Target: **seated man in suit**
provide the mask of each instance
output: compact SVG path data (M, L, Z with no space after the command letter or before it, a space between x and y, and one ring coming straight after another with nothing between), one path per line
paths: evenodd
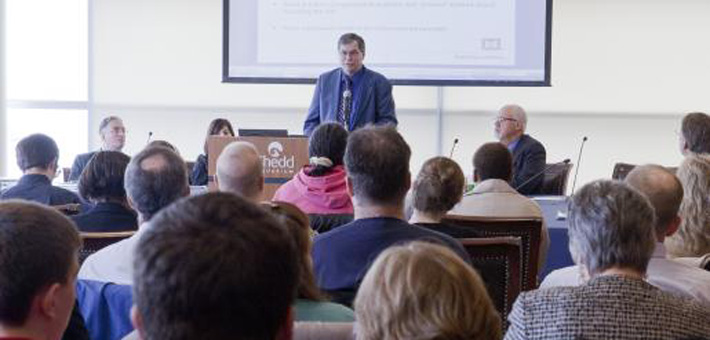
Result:
M504 339L706 339L710 331L710 307L689 298L659 290L644 280L657 241L654 233L655 215L653 207L645 196L624 182L601 180L587 184L574 195L569 204L569 225L570 251L582 274L590 279L585 283L574 287L556 287L520 293L508 318L511 324Z
M690 153L697 153L706 154L710 153L710 116L701 112L693 112L685 115L681 124L681 132L679 135L679 144L681 152L685 157Z
M648 198L656 213L655 236L657 242L646 272L646 280L662 290L687 296L710 305L710 272L666 258L666 251L663 243L666 237L675 233L678 229L681 219L677 213L683 197L683 187L676 176L661 166L655 165L644 165L634 168L625 179L625 182L642 193ZM583 283L578 266L573 266L554 271L547 276L540 287L565 286L574 286Z
M543 219L541 234L540 252L538 268L541 272L544 266L549 245L549 235L546 222L544 221L541 209L536 202L520 194L509 185L512 174L513 164L511 154L502 143L493 142L482 145L475 153L473 158L474 180L476 184L472 192L469 193L448 213L454 215L489 217L528 218L538 218Z
M297 249L285 227L273 216L255 204L241 197L227 193L209 193L182 200L160 212L151 222L152 228L144 234L136 249L133 321L141 339L252 339L291 340L294 316L291 305L295 301L298 283L299 269Z
M248 199L253 202L257 203L261 201L263 197L264 183L263 168L262 161L255 146L249 142L241 141L236 141L227 145L223 150L217 160L216 169L216 181L220 191L233 193Z
M56 143L51 137L41 134L34 134L21 139L16 146L17 164L24 173L17 184L0 194L0 199L23 199L51 206L82 203L80 199L75 193L65 189L52 186L52 181L56 176L58 166L59 150Z
M56 211L34 203L18 201L0 202L0 339L60 339L66 328L75 302L75 286L78 263L77 255L81 242L73 223Z
M101 151L121 151L125 144L125 128L121 119L115 116L109 116L102 120L99 127L99 132L102 142ZM77 154L72 166L69 181L78 181L83 170L95 153L94 151L78 155Z
M319 124L332 121L342 124L349 132L369 124L388 124L397 125L394 101L392 95L392 87L388 80L381 74L366 68L363 64L365 53L365 43L363 38L353 33L346 33L339 38L338 45L341 67L325 73L318 78L313 98L304 125L304 135L310 135Z
M496 138L509 149L513 156L513 174L510 185L523 195L533 195L541 193L544 176L540 175L532 179L536 175L540 173L544 170L546 163L546 151L543 145L531 136L525 134L527 122L527 118L526 113L523 108L517 105L506 105L501 108L495 121L495 132Z
M353 292L358 287L370 264L381 251L394 244L409 240L426 239L439 242L451 248L461 257L468 261L469 257L459 242L449 236L421 227L409 224L404 219L404 198L410 186L409 164L411 152L409 147L400 134L392 127L366 127L349 134L344 160L347 173L347 189L353 197L354 209L354 221L316 237L312 251L315 271L320 288L329 291Z
M139 239L151 226L149 222L158 211L181 198L189 195L189 190L186 167L182 158L169 149L161 147L151 147L143 150L132 158L126 169L125 180L125 188L130 205L137 211L139 225L138 230L133 236L106 247L88 257L83 263L79 272L79 279L85 279L123 284L132 284L133 278L133 265L134 251Z

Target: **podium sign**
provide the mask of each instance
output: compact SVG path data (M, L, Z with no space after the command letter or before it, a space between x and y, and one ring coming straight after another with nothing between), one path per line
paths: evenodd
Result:
M213 136L208 139L208 185L210 191L217 191L215 179L217 158L228 144L234 141L246 141L254 144L261 158L265 182L264 191L264 200L270 200L280 185L288 181L299 172L302 167L308 164L308 141L307 137L264 137L260 136L246 137L237 137Z

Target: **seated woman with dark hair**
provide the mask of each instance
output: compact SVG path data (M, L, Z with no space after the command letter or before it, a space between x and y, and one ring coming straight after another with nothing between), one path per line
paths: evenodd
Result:
M341 125L334 123L327 123L319 126L312 134L309 140L309 165L305 166L294 178L282 185L275 193L273 200L292 203L308 214L353 214L352 200L348 194L345 181L346 173L343 164L343 158L347 142L348 133Z
M312 243L311 238L315 234L310 228L308 217L297 206L284 202L263 202L263 206L282 221L293 238L299 251L300 274L298 286L298 294L295 306L295 321L345 322L354 322L354 312L345 306L327 301L324 295L317 286L313 269L311 254Z
M81 232L107 232L137 230L137 215L128 205L126 193L124 187L124 174L130 159L127 155L116 151L100 151L93 156L83 171L78 184L79 192L82 198L95 205L84 213L71 217Z
M208 141L211 136L229 136L234 137L235 133L231 124L228 120L221 118L217 118L211 122L208 128L203 147L203 152L205 153L199 155L190 173L189 180L190 185L198 186L207 185L208 181L208 157L207 159L208 151Z
M409 222L447 234L455 238L480 237L480 232L472 228L458 226L441 223L442 218L462 199L465 183L465 177L459 165L448 157L435 157L426 161L414 182L412 188L412 203L414 210Z

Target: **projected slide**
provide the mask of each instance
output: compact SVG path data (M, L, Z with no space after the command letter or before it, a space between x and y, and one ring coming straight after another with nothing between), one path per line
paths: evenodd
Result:
M458 85L547 85L549 77L548 58L549 37L547 11L550 0L415 0L395 1L313 0L225 0L225 46L224 81L245 82L312 82L321 73L338 66L337 39L342 33L355 32L366 40L365 65L385 75L395 84Z

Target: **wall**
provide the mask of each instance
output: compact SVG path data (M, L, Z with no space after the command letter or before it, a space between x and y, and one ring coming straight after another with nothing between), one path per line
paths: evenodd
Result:
M5 153L6 153L7 134L6 129L6 112L5 71L5 21L5 0L0 0L0 159L6 159ZM6 177L6 167L0 165L0 177Z
M549 162L570 158L575 162L582 135L589 137L579 174L578 185L597 178L610 177L614 162L677 164L680 160L676 131L683 113L692 110L709 110L710 96L706 96L705 80L710 78L710 47L706 42L710 24L706 17L710 10L710 2L702 0L556 0L554 5L553 32L552 88L485 88L467 87L445 88L443 92L444 114L440 140L437 113L437 89L432 87L396 87L394 91L401 131L413 148L412 171L417 172L422 162L441 151L447 155L454 137L461 140L454 157L470 173L470 157L477 146L492 139L492 119L497 108L508 102L518 102L529 111L529 132L547 145ZM95 29L92 42L94 111L90 118L90 126L97 126L100 118L110 113L123 116L129 131L128 153L140 150L151 130L157 139L166 139L176 144L186 159L194 159L200 151L207 123L214 117L224 116L243 128L286 128L297 133L312 95L313 85L255 85L221 84L221 0L95 0L93 7ZM98 146L98 137L92 132L90 145Z

